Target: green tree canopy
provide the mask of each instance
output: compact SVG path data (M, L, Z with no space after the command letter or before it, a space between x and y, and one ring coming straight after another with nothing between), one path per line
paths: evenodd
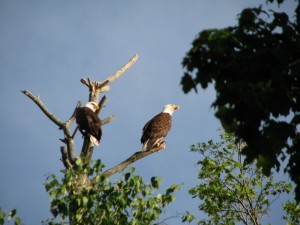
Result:
M263 175L261 169L256 167L254 163L248 164L244 163L244 158L240 153L243 142L236 143L235 138L232 134L222 133L220 142L215 142L211 140L206 143L200 143L191 146L191 151L201 154L201 159L196 163L200 168L198 175L198 184L190 189L189 193L200 202L198 208L206 214L208 218L199 220L197 224L208 225L234 224L257 225L262 224L262 219L268 214L271 204L283 193L290 193L293 184L283 181L275 182L272 176L267 177ZM287 223L295 225L299 223L299 206L293 202L287 202L284 206L287 215L281 214ZM191 222L195 217L188 213L184 216L184 221Z
M154 177L146 184L142 177L134 174L134 167L122 175L121 179L111 182L109 178L98 175L104 166L99 159L89 164L83 164L79 157L76 162L77 166L76 171L68 170L63 170L64 176L60 182L55 175L50 175L47 180L45 186L51 198L51 211L53 218L47 220L46 224L59 225L70 224L85 224L96 225L100 224L105 225L144 225L155 224L159 217L164 211L165 206L174 201L174 193L180 186L174 185L166 189L164 194L155 193L160 185L161 177ZM85 174L89 176L96 176L96 181L95 185L85 185L79 188L77 180L82 178Z
M244 9L238 17L238 25L221 29L215 29L203 30L193 42L192 47L183 60L183 65L185 73L181 81L183 90L186 94L193 89L197 92L197 85L200 84L202 88L207 88L209 84L213 85L217 93L216 98L212 105L216 110L216 117L220 119L223 127L227 132L233 132L248 144L241 152L247 156L248 163L258 158L258 165L262 167L264 174L270 174L272 168L280 169L279 156L290 157L286 170L296 185L296 199L300 201L300 135L299 131L300 117L300 28L300 8L298 4L295 15L295 20L291 21L285 12L277 12L270 10L265 10L261 7Z

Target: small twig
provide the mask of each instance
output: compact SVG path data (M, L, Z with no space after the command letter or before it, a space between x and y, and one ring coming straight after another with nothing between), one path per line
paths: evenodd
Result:
M165 223L163 222L167 222L165 221L176 218L183 218L181 217L185 214L184 213L180 213L176 212L176 215L167 217L160 222L156 223L156 225L161 225Z
M92 87L92 83L89 78L87 78L89 87Z
M99 108L96 113L99 114L100 114L101 110L102 110L107 99L108 98L104 95L101 99L99 103L98 104Z
M76 114L78 109L81 105L81 101L78 101L78 102L71 117L70 118L66 123L66 126L70 127L72 123L73 123L76 118ZM78 125L77 125L73 133L70 138L73 139L74 139L75 136L79 128Z
M110 116L102 120L101 119L101 124L104 125L110 122L115 119L115 115L111 115L113 116Z
M89 88L89 85L85 79L82 79L80 80L81 82L82 83Z
M102 82L96 82L95 84L97 85L97 89L101 90L103 88L109 83L109 80L106 80Z
M73 133L71 138L74 139L75 136L79 128L79 126L77 125Z
M59 139L60 141L66 144L67 142L66 138L62 139Z
M74 121L76 117L76 114L77 110L81 105L81 101L78 101L78 102L73 112L73 113L69 119L66 123L69 127Z

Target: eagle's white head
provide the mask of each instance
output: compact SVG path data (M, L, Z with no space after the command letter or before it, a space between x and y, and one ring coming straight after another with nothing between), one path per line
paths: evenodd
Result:
M178 105L170 104L166 104L168 105L165 105L162 111L164 113L170 113L168 114L172 115L174 111L180 108Z
M93 112L97 112L95 111L99 109L99 108L98 104L95 102L91 102L93 101L89 102L84 106L90 108Z

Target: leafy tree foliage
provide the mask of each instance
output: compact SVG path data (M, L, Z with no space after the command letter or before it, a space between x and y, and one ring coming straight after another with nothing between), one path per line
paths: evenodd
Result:
M298 2L294 23L290 21L288 15L284 12L266 11L261 7L244 9L238 17L238 25L221 29L215 29L203 30L193 42L192 47L185 57L182 64L186 71L181 81L183 91L187 93L193 89L197 92L197 85L200 84L202 88L206 88L209 84L213 85L217 93L216 98L212 105L216 110L216 117L220 119L223 127L227 132L233 132L247 143L242 153L246 155L248 163L256 159L258 164L262 167L265 175L269 175L272 168L280 169L279 156L290 158L286 170L296 185L296 199L300 201L300 135L299 131L300 117L300 7ZM277 0L278 5L284 0Z
M237 223L248 225L252 224L257 225L261 224L261 220L268 212L272 203L278 198L281 193L289 193L292 188L291 183L279 182L274 182L272 175L268 177L263 175L261 169L257 168L254 164L248 164L244 163L244 158L240 153L241 141L237 145L233 135L223 133L221 136L222 141L218 143L211 141L207 143L201 143L192 146L191 151L199 153L205 157L196 164L201 167L198 176L199 184L195 187L191 188L189 192L192 196L200 199L199 210L203 211L207 214L208 219L199 220L198 224L208 225L215 224L233 225ZM294 224L299 223L299 207L294 202L286 205L289 209L289 215L298 215L298 219L288 219ZM195 217L188 212L183 220L190 223Z
M112 182L107 178L97 175L95 185L85 183L82 187L77 185L83 181L77 181L77 179L84 179L85 176L92 176L98 174L104 166L99 160L95 161L91 164L83 164L79 157L76 162L77 170L63 170L64 176L60 182L55 175L50 175L45 185L46 189L49 193L51 198L51 211L54 218L46 220L46 224L70 224L111 225L144 225L155 224L159 216L163 211L166 206L174 200L174 192L179 189L178 185L173 185L166 190L165 194L158 194L154 192L159 188L161 179L158 177L152 177L148 185L140 176L134 174L134 168L123 174L121 179ZM56 221L59 217L59 222Z
M14 218L14 225L19 225L21 224L21 220L19 216L18 218L16 215L17 211L18 210L14 209L8 213L8 214L7 216L5 211L1 210L1 207L0 209L0 225L4 225L5 223L5 221L12 221Z
M287 221L287 225L292 225L296 224L299 225L300 221L300 206L295 202L287 201L283 206L283 208L286 213L283 218Z

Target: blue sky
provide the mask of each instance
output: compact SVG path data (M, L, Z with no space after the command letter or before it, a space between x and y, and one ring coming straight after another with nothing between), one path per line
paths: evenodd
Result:
M197 202L189 197L186 190L195 185L198 169L194 166L200 156L189 152L189 146L200 141L217 140L220 123L214 116L214 111L210 106L215 97L214 89L199 90L198 94L192 93L186 95L181 91L180 80L183 73L181 62L196 36L201 30L209 28L220 28L236 24L236 16L243 8L264 3L264 1L214 0L199 0L181 1L177 0L153 1L134 0L122 1L29 1L0 0L0 82L1 120L0 197L0 206L7 211L16 207L25 224L37 224L49 217L49 197L43 186L47 173L58 173L62 166L59 149L62 132L20 91L26 89L39 96L49 110L62 120L68 120L78 100L84 103L88 100L88 89L80 83L80 79L89 77L93 80L101 81L124 65L133 55L138 54L140 59L120 78L111 84L111 91L105 94L108 100L101 116L105 117L113 114L117 117L113 122L104 126L101 146L94 151L94 159L100 158L109 169L142 148L139 141L143 125L153 116L160 112L164 105L170 103L180 105L181 109L174 113L173 127L167 138L167 148L159 154L154 154L135 163L136 172L146 179L159 174L162 178L162 188L167 187L174 183L184 184L176 196L176 201L167 208L167 213L160 219L190 210L201 215L197 209ZM268 221L278 221L281 216L281 209L275 207ZM281 8L288 12L292 12L294 1L291 0ZM81 137L77 135L76 143L77 153L80 148ZM169 224L181 224L180 219L172 219Z

